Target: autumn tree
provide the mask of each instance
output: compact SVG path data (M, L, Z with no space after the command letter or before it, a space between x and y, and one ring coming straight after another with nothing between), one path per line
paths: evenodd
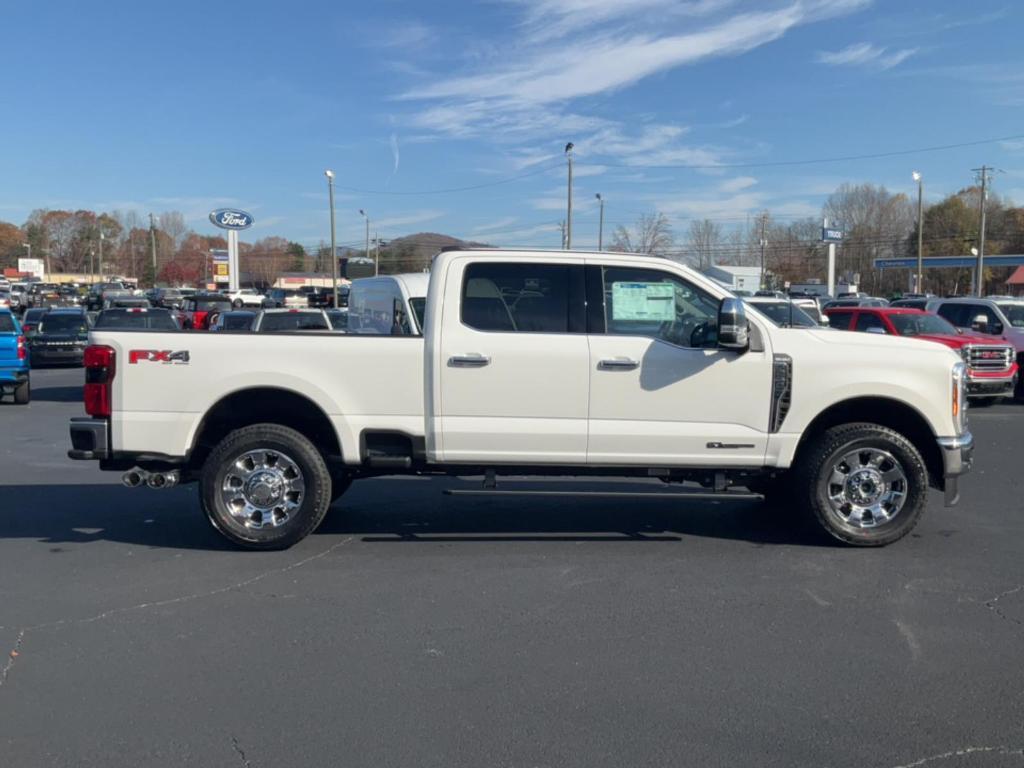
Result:
M6 222L0 222L0 267L16 267L18 257L28 254L23 245L25 238L25 234L19 226Z

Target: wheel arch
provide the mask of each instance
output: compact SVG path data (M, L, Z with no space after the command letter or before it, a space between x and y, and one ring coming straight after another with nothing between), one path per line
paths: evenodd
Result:
M193 467L201 466L212 447L231 431L257 423L271 423L291 427L308 438L326 458L342 456L340 440L334 425L324 410L308 396L287 388L263 386L240 389L223 396L204 414L193 435L189 451L189 465Z
M818 414L809 424L801 436L794 455L794 463L799 461L802 451L816 437L828 429L841 424L857 422L871 423L890 428L906 437L918 450L925 462L932 487L941 488L943 481L943 460L936 435L926 417L913 406L903 401L887 397L869 396L851 398L834 403Z

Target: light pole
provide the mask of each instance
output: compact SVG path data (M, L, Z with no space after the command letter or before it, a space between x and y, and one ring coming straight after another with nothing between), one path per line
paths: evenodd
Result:
M31 243L22 243L23 247L26 248L28 253L27 258L31 259L31 250L32 248Z
M359 209L359 214L365 218L365 254L366 258L370 258L369 251L369 235L370 221L368 215L364 209ZM377 274L376 263L375 264L375 275Z
M923 178L921 173L913 170L912 177L918 184L918 197L917 252L917 269L916 284L915 288L917 293L923 293Z
M599 220L599 230L598 251L603 251L603 230L604 208L604 200L601 193L596 193L595 197L599 202L600 209Z
M338 291L338 261L336 247L335 209L334 196L334 172L329 169L324 172L328 182L329 196L330 220L331 252L332 272L333 294L333 306L336 310L339 306Z
M572 234L572 215L573 193L573 154L574 144L570 142L565 145L565 154L567 158L568 172L568 181L567 202L566 239L565 250L571 250Z
M764 290L767 286L765 271L765 251L767 243L766 234L767 213L765 210L761 216L760 249L760 268L761 272L760 283L760 287Z

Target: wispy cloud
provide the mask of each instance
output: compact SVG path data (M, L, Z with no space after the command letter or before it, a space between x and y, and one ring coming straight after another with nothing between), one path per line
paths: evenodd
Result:
M374 29L372 33L372 42L374 46L382 46L392 48L418 48L434 42L437 36L434 30L427 25L416 21L403 22L386 24Z
M891 69L917 53L917 48L902 49L891 51L884 47L879 47L867 42L863 42L850 45L840 50L832 52L824 51L818 53L817 62L833 66L861 66L881 70Z

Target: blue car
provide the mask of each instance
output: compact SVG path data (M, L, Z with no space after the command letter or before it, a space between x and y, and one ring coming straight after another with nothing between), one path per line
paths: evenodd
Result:
M30 361L26 341L18 321L8 309L0 309L0 395L13 394L15 404L29 404L31 395L30 382Z

